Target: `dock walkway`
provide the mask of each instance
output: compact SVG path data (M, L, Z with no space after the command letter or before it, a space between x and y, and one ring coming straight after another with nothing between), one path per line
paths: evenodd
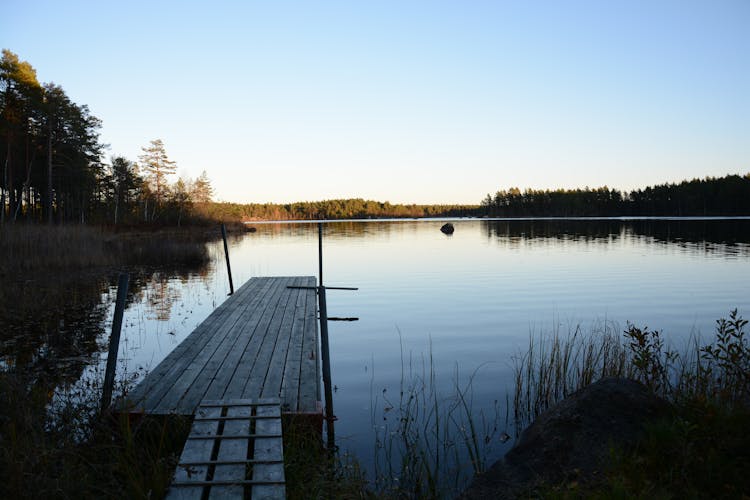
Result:
M222 304L136 386L124 402L126 410L132 413L193 415L203 400L238 400L279 398L283 413L320 413L320 366L319 359L316 293L314 289L287 288L291 286L315 287L315 277L258 277L248 281Z

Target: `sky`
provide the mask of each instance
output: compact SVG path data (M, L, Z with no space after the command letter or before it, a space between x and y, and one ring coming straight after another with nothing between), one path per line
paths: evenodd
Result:
M211 1L68 1L3 0L0 19L0 44L34 66L40 81L60 84L75 103L85 104L102 120L101 141L109 145L106 158L119 154L135 161L150 140L160 138L181 175L195 178L205 169L219 200L238 202L284 202L358 197L396 203L478 203L486 194L509 188L569 188L605 185L625 190L690 178L750 172L750 3L746 0L469 1Z

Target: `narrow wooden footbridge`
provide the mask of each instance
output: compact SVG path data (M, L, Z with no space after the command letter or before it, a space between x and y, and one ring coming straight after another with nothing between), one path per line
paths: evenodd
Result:
M284 482L281 414L300 414L318 419L322 426L320 347L318 341L316 281L314 277L260 277L251 279L226 300L159 364L144 379L121 403L120 409L131 413L151 415L181 415L193 417L193 425L170 488L169 498L207 498L219 497L284 498Z

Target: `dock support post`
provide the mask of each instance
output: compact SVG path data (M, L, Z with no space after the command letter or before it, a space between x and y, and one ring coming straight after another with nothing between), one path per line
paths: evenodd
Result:
M325 403L325 412L327 439L327 447L332 450L335 446L334 422L335 418L333 411L332 390L328 328L328 323L326 297L326 290L323 284L323 252L322 248L323 232L323 224L319 221L318 226L319 271L319 284L318 288L319 308L321 339L321 350Z
M334 422L335 418L333 411L332 390L329 348L328 325L325 286L319 286L318 289L320 315L322 363L324 389L325 397L325 413L328 448L332 450L335 446Z
M109 344L109 350L105 375L101 405L101 412L104 412L109 406L111 402L115 376L122 322L129 281L129 274L125 273L120 273L118 281L118 288L114 315L111 334Z
M322 254L323 256L322 247L323 224L319 222L318 225L318 238L319 260L319 286L323 287L323 267Z
M225 254L225 258L228 272L230 291L229 295L234 294L232 275L229 256L227 240L226 228L224 223L221 224L221 229Z

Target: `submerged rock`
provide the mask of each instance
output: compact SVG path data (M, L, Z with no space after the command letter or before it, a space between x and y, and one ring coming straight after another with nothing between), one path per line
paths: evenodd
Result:
M446 223L439 229L445 234L451 235L454 231L454 226L450 223Z
M558 483L564 480L593 481L602 472L612 446L628 447L635 444L647 422L666 415L670 412L670 404L653 394L643 385L633 380L618 378L608 378L597 382L573 394L539 416L534 423L523 432L517 445L484 473L477 477L460 498L466 499L483 498L515 498L531 494L540 481Z

